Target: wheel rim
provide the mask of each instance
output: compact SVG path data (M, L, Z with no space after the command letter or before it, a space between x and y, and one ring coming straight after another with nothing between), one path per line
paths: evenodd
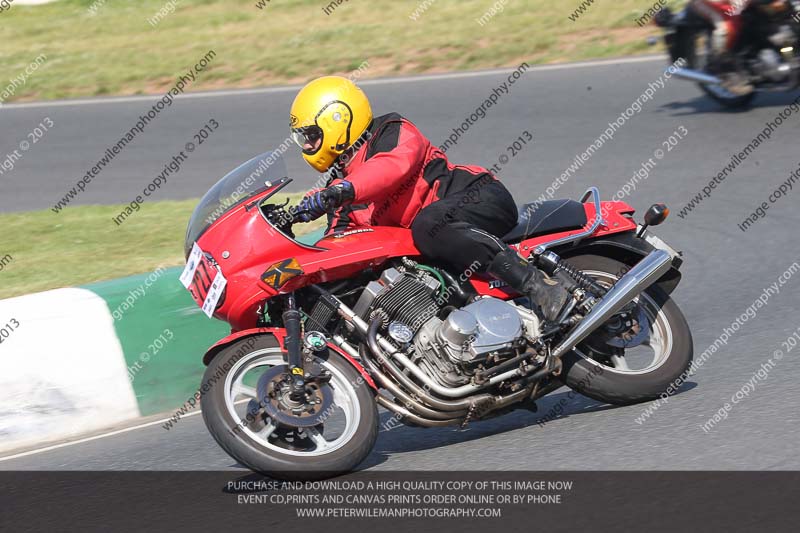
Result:
M592 358L588 353L577 346L574 350L578 355L592 364L612 372L629 375L635 375L649 373L663 365L668 359L673 347L673 332L665 313L648 293L642 291L634 301L646 317L649 323L649 331L641 344L636 346L632 352L629 347L609 356L610 365ZM619 277L605 272L584 270L584 273L596 279L602 284L609 286Z
M316 363L332 374L328 385L333 391L333 406L323 425L300 429L277 424L260 409L252 422L245 418L253 402L258 403L257 392L253 380L269 368L286 364L280 348L269 348L252 352L239 360L227 374L224 386L224 398L228 413L237 423L244 422L237 427L259 446L273 452L304 457L317 457L331 453L339 449L353 438L361 418L361 412L355 388L341 370L324 359L316 358Z

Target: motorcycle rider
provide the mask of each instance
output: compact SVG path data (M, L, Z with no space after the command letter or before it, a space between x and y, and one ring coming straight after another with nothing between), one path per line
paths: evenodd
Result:
M411 229L415 247L428 259L441 262L461 273L478 261L478 271L489 272L535 302L544 318L554 321L570 296L562 285L528 262L496 236L508 233L517 224L518 212L512 196L494 175L483 167L455 165L407 119L395 112L374 118L367 95L349 79L336 76L326 76L309 82L297 95L291 107L290 122L292 137L300 147L305 161L316 170L329 175L325 188L310 191L297 207L298 218L306 223L328 214L328 233L339 233L358 226L397 226Z

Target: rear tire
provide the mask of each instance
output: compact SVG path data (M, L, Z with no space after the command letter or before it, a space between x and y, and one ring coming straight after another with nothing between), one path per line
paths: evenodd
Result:
M653 400L666 391L690 366L693 358L693 343L690 330L685 318L676 304L663 290L656 286L650 286L643 295L657 306L660 315L671 328L671 348L662 363L651 370L640 373L629 373L618 371L611 367L589 359L573 350L561 358L564 366L560 377L567 386L588 397L607 403L617 405L626 405ZM606 272L610 277L619 278L621 273L629 269L630 265L603 256L589 255L580 255L568 259L569 263L582 271Z
M342 445L333 451L321 455L307 456L293 452L291 446L287 447L288 454L267 446L244 430L232 431L240 424L241 419L232 415L226 397L229 393L226 384L229 374L248 361L257 361L259 356L266 355L279 362L282 357L279 345L272 335L265 335L255 339L249 338L238 340L220 351L209 364L203 378L203 385L210 384L211 388L202 399L202 415L207 428L217 443L234 459L254 471L278 479L303 481L325 479L349 472L364 460L372 450L378 435L378 417L377 406L371 390L365 381L350 363L332 351L325 357L320 358L325 369L346 379L347 386L351 387L359 416L352 436ZM240 353L244 346L247 353Z

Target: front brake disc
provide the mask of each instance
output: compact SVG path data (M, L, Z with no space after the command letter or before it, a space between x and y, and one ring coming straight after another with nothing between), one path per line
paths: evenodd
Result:
M267 416L273 419L277 424L297 428L305 428L317 426L323 423L330 414L333 404L333 391L327 383L306 382L303 399L296 401L291 399L291 382L286 365L279 365L271 368L260 377L257 386L258 399Z

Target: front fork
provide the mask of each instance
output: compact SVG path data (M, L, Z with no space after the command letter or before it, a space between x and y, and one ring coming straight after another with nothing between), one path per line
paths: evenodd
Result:
M304 360L302 352L301 323L301 315L298 309L294 294L288 294L285 299L285 309L282 315L284 327L286 331L285 346L288 353L288 363L289 373L291 380L291 398L296 401L304 399L305 389L305 379Z

